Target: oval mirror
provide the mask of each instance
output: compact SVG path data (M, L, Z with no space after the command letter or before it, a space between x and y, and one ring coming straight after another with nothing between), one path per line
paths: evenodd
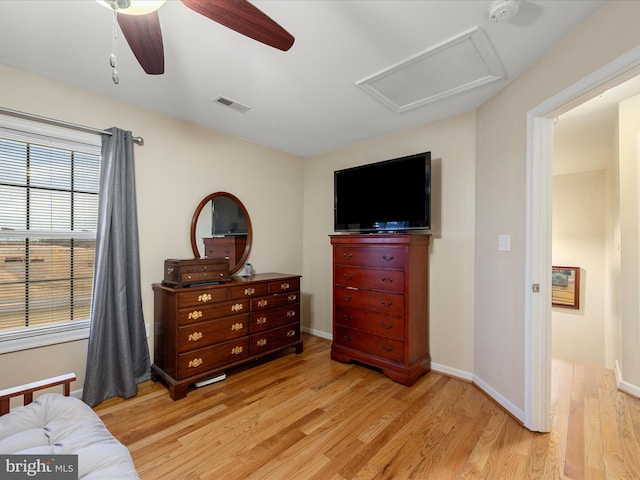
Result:
M217 192L209 195L202 200L195 210L191 224L191 242L194 258L212 258L221 257L228 258L230 273L234 274L242 268L249 255L252 238L252 229L248 212L240 200L232 194L225 192Z

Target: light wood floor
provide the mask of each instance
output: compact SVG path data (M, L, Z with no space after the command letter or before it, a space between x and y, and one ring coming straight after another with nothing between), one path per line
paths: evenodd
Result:
M106 401L95 409L113 434L129 448L141 479L289 480L400 479L634 479L640 478L640 401L617 391L613 371L554 360L552 433L531 433L471 384L432 371L410 388L394 383L375 370L356 365L335 363L329 359L330 342L305 334L305 352L299 355L291 352L233 373L223 382L191 391L187 397L173 403L163 385L145 382L136 398L125 401L118 399Z

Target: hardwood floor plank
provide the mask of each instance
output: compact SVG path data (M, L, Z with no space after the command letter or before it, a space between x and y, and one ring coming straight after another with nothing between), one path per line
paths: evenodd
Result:
M557 360L552 361L552 432L547 434L530 432L471 383L433 372L421 377L411 388L394 382L378 371L355 364L342 364L330 360L330 341L304 334L305 350L298 356L289 351L229 372L225 381L189 391L186 398L173 402L162 384L150 382L143 384L137 397L127 400L113 399L95 408L111 432L129 448L142 480L256 480L491 479L640 479L640 401L617 391L613 371Z

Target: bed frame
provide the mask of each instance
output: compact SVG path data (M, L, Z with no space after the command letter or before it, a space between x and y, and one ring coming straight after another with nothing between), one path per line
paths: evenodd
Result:
M10 410L10 401L12 397L23 396L23 405L29 405L33 400L33 393L37 391L61 385L63 385L63 392L64 396L70 396L70 386L71 382L76 381L76 376L74 372L62 375L2 390L0 390L0 416L7 414Z

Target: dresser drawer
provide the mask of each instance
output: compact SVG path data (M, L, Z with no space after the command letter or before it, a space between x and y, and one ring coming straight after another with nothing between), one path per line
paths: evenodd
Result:
M200 290L198 291L189 291L192 289L185 289L176 295L178 308L183 308L189 306L197 306L199 305L204 306L209 304L227 300L227 294L226 290L221 288L222 289L213 289L205 291Z
M374 290L404 293L404 272L395 270L384 270L364 268L359 268L340 266L336 266L334 272L334 279L337 285L357 287L364 290Z
M260 284L255 284L235 286L229 288L229 299L231 300L264 296L268 294L268 283L262 283Z
M216 319L236 314L249 313L249 300L236 300L234 301L223 302L202 307L198 306L179 310L177 316L177 321L178 325L182 325L197 322L202 322Z
M178 378L183 379L194 375L221 367L227 364L239 361L249 356L249 337L244 337L241 339L235 340L192 351L178 355Z
M335 322L345 327L356 329L379 336L402 340L405 338L405 322L404 317L390 316L343 306L336 306L335 311Z
M300 340L300 328L299 323L293 324L259 333L250 335L250 354L252 355L259 354L263 352L282 347L288 344Z
M366 310L393 316L404 316L404 295L395 293L368 291L336 286L334 289L334 303L338 306L342 306Z
M214 344L248 335L249 331L249 314L245 314L201 323L197 323L186 326L182 326L178 328L178 352L182 353Z
M268 286L269 294L275 294L287 292L291 292L300 290L300 278L292 278L271 282L269 282Z
M299 304L294 304L290 305L285 305L278 307L261 311L251 312L250 319L250 333L258 332L288 324L295 322L299 322L300 311L299 310Z
M290 293L275 295L268 296L251 300L251 312L255 311L267 309L279 306L299 303L299 292L292 292Z
M404 248L400 247L354 247L353 246L336 246L334 251L335 265L348 265L370 267L375 268L404 269Z
M390 361L399 363L404 362L404 342L388 338L381 337L336 325L334 335L333 341L341 345L373 355Z

